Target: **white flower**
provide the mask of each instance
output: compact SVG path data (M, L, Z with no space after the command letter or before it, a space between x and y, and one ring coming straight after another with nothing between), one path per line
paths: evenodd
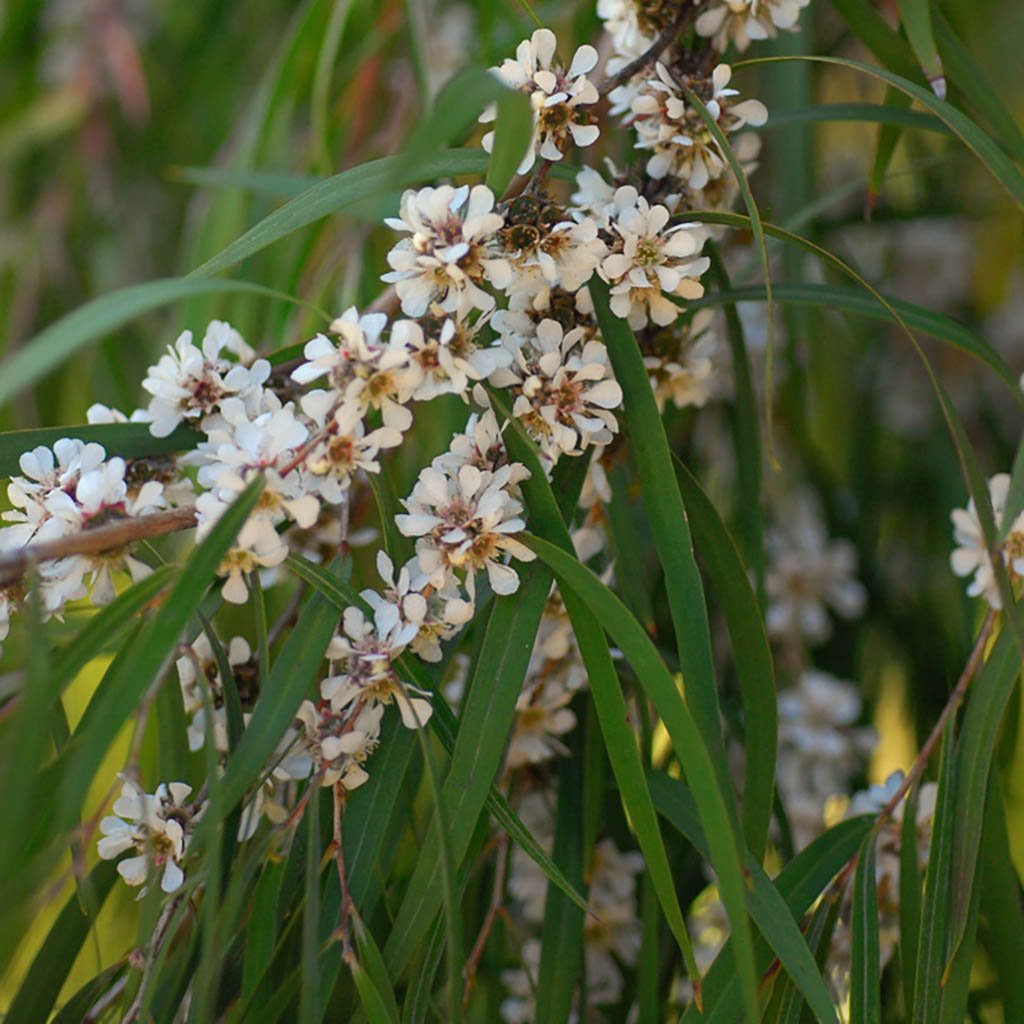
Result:
M600 133L591 113L583 108L598 103L599 93L585 75L597 64L597 50L586 44L577 50L567 71L555 58L557 39L548 28L537 30L517 47L515 59L506 59L500 67L491 69L509 88L526 92L530 100L534 122L532 143L517 169L519 175L528 172L538 157L550 161L560 160L570 137L577 146L585 147L595 143ZM492 122L496 116L496 105L491 105L480 117L481 122ZM481 141L487 153L493 149L494 133L489 131Z
M136 851L136 855L120 862L117 867L122 878L131 886L142 886L152 870L162 870L161 889L166 893L174 892L181 886L184 876L181 866L193 826L203 808L185 802L191 791L190 787L180 782L161 784L153 795L146 794L133 781L125 780L119 797L113 805L114 816L104 817L100 823L101 838L98 843L98 855L105 860L113 859L130 850Z
M380 409L384 426L403 432L412 425L411 413L405 407L420 384L420 373L401 337L391 337L387 342L381 338L388 321L384 314L359 315L354 306L330 324L330 331L338 337L337 343L321 334L306 344L304 351L307 361L292 373L292 379L303 385L325 377L329 389L314 391L305 396L301 404L305 414L321 424L341 404L354 406L361 418L371 409Z
M343 617L343 632L333 639L327 650L328 659L341 662L341 671L328 676L321 684L321 695L336 713L362 703L396 704L406 728L418 728L429 720L432 710L427 694L411 686L403 685L393 667L393 662L405 649L418 632L418 623L404 621L399 606L382 600L378 604L370 621L359 608L346 608Z
M454 581L450 580L441 588L434 588L420 569L418 559L414 558L401 568L396 578L393 564L385 552L379 551L377 555L377 569L386 587L381 595L369 588L360 593L376 614L383 604L393 604L403 621L416 626L416 632L409 644L412 651L428 662L439 662L442 658L441 643L455 636L472 617L475 608Z
M397 243L387 255L392 270L381 279L394 283L405 316L421 317L435 301L444 312L464 315L474 308L484 311L494 308L495 299L479 287L485 281L500 289L506 287L510 279L510 270L506 261L494 256L489 247L495 235L503 227L503 217L493 211L495 199L490 189L481 184L472 188L445 186L408 190L402 196L399 218L390 218L385 222L395 230L409 232L410 236Z
M418 321L400 320L393 325L393 337L401 342L413 363L418 367L418 384L411 397L417 401L428 401L443 394L454 394L465 397L473 382L484 379L499 366L507 365L510 360L509 353L499 346L477 344L475 337L487 323L486 315L472 324L465 320L447 317L442 312L440 316L425 316Z
M345 789L352 790L363 784L370 777L363 765L379 744L380 725L385 709L384 704L368 701L337 711L329 701L323 701L317 706L308 700L303 702L297 713L297 719L304 731L304 747L321 785L326 787L340 783Z
M401 443L402 435L397 429L383 426L367 433L357 405L343 404L336 408L327 422L314 419L318 434L325 435L309 451L305 458L305 466L308 472L302 481L307 491L314 492L327 503L337 505L343 501L357 472L380 473L380 465L377 460L380 450L393 448Z
M994 564L988 550L978 514L973 499L969 499L966 509L954 509L951 514L957 546L951 554L951 567L956 575L962 577L973 575L973 579L967 590L969 597L983 596L993 609L1000 610L1003 604L997 581ZM1024 575L1024 512L1020 512L1006 534L1002 549L1002 557L1010 572L1017 576ZM1003 472L992 477L987 483L997 529L1001 526L1004 517L1011 476Z
M675 326L657 334L644 342L644 361L660 411L668 402L679 408L704 406L713 393L717 368L715 361L718 345L716 337L709 329L714 313L710 310L699 310L685 329Z
M422 471L410 497L402 502L408 512L395 517L400 533L417 538L417 554L420 567L433 586L442 587L460 573L466 573L465 585L472 600L475 595L474 573L486 569L492 590L503 597L518 590L519 578L514 569L497 560L507 553L522 561L531 561L537 556L513 536L524 529L526 523L521 519L522 505L509 491L512 466L506 465L490 473L467 463L451 476L433 465ZM524 468L516 464L518 473Z
M687 102L682 85L663 63L658 62L652 72L637 84L615 90L611 98L617 102L613 112L622 113L637 132L637 148L651 150L652 154L646 165L647 173L656 180L670 176L681 179L691 191L700 190L729 171L727 160L696 108ZM762 126L767 120L767 109L757 100L734 102L737 91L727 87L731 77L731 67L720 63L713 71L710 79L695 79L685 82L704 102L708 112L726 135L741 131L745 126Z
M634 0L597 0L597 14L604 22L605 29L611 37L614 49L622 61L622 66L609 61L607 72L613 74L630 59L635 58L648 49L664 25L652 22L647 10L641 10L641 5ZM661 4L662 8L668 9L670 18L675 16L673 4ZM653 10L656 5L644 5Z
M206 700L210 702L213 712L212 730L216 749L220 752L227 752L227 726L223 703L223 684L218 663L209 639L203 632L189 646L190 652L177 659L176 664L185 712L191 718L187 730L189 750L196 751L203 747L206 736ZM249 665L253 657L251 647L243 637L237 636L231 639L226 650L227 663L236 670ZM248 695L239 693L244 704ZM239 678L236 674L236 687Z
M269 376L270 366L266 360L252 360L254 353L230 326L214 320L208 327L200 349L193 344L191 331L184 331L157 364L151 366L141 386L153 396L147 412L151 419L151 431L155 437L167 437L184 419L199 420L216 411L222 399L232 394L249 401L256 396ZM242 361L234 364L220 354L225 349L234 353Z
M813 643L827 640L832 630L826 605L843 619L854 619L862 613L866 599L865 588L854 576L857 562L855 547L847 540L829 540L816 505L808 494L796 496L787 509L785 526L769 531L767 537L769 564L765 580L768 602L766 625L769 635L777 638L802 637Z
M694 224L682 224L667 228L670 216L668 209L660 205L650 206L643 197L638 197L635 204L621 211L611 226L619 237L618 249L605 258L602 265L603 276L611 283L611 308L615 315L627 320L634 329L646 326L649 317L655 323L663 326L673 322L679 315L679 308L662 293L688 299L699 298L704 292L698 279L709 266L709 260L699 255L707 235L703 228Z
M222 588L222 597L230 603L243 604L249 599L245 578L260 568L272 568L282 563L289 553L288 543L280 537L275 528L276 516L263 514L258 511L249 517L237 536L235 544L218 567L218 574L226 578ZM197 520L197 540L202 540L228 509L230 502L212 491L200 495L196 502Z
M779 29L786 30L795 29L801 9L807 6L811 0L711 0L696 20L696 30L699 35L713 39L713 44L718 51L724 51L731 40L740 52L746 51L752 41L759 41L775 37Z
M621 405L623 392L612 376L604 344L594 340L587 341L585 329L577 328L566 333L556 320L544 319L537 325L531 341L521 345L509 341L514 354L513 366L495 372L490 379L495 386L509 388L514 396L512 415L519 419L547 457L554 461L562 454L579 455L590 445L608 445L617 429L617 422L611 410Z

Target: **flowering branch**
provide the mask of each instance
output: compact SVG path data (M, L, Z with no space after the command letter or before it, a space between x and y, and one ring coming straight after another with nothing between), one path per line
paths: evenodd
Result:
M51 541L30 545L0 557L0 588L7 587L17 582L33 567L41 563L75 555L90 555L118 549L140 540L189 529L196 525L196 506L189 505L173 510L126 518L109 525L88 529Z
M605 81L598 90L601 96L605 96L656 61L696 15L699 8L696 4L682 5L676 18L662 30L648 49L627 64Z

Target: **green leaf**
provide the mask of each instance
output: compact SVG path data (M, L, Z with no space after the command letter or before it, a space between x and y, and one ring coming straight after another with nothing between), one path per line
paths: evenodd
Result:
M391 1024L398 1019L392 1016L387 1005L376 984L362 965L354 956L350 956L347 961L349 967L359 995L360 1002L371 1024Z
M853 881L851 935L852 953L850 1003L850 1019L867 1024L881 1024L882 1015L881 1000L880 958L876 864L876 836L870 832L861 849Z
M993 139L971 119L950 104L936 97L932 92L898 74L851 59L822 56L786 56L749 59L738 63L735 67L789 60L802 60L834 65L854 70L883 82L915 99L941 119L978 159L982 165L1007 192L1019 207L1024 207L1024 175Z
M986 818L980 853L979 876L981 887L981 911L985 921L987 936L984 949L994 965L1006 1021L1024 1020L1024 973L1020 969L1019 953L1024 947L1024 913L1021 906L1020 887L1014 866L1007 829L1007 809L1002 786L997 775L992 775L986 807Z
M913 1014L914 979L918 953L922 895L922 880L918 854L917 816L920 787L917 783L908 793L903 806L903 820L900 827L899 922L899 952L905 1012L908 1017Z
M921 915L912 1018L913 1024L931 1024L939 1019L949 943L950 907L952 896L952 852L956 829L960 828L954 817L955 797L959 764L954 750L953 725L950 721L943 735L936 808L932 830Z
M237 189L272 199L296 197L324 179L315 175L281 172L213 167L172 166L167 170L172 180L207 188Z
M773 662L758 601L730 534L700 484L679 459L673 457L676 475L688 514L696 548L703 560L712 584L719 594L729 633L744 707L744 748L746 760L742 804L742 817L747 845L757 859L763 856L772 812L777 744L777 712Z
M552 885L546 893L536 999L535 1024L564 1024L569 1019L583 955L584 929L584 912ZM559 761L558 797L553 848L553 856L576 885L582 886L584 870L583 829L583 761L578 728L569 738L575 747L571 757Z
M741 547L755 576L758 594L763 590L764 562L763 539L763 519L761 498L762 482L762 453L756 394L754 390L742 323L734 302L724 302L724 317L732 358L735 394L732 410L732 437L736 460L739 490L737 514L740 524ZM716 246L709 242L705 245L711 260L710 274L717 286L716 297L724 300L732 289L728 272Z
M499 199L504 194L528 148L532 144L533 128L533 114L530 102L524 93L508 91L497 102L497 117L494 128L494 138L490 160L488 164L485 182Z
M372 996L368 999L360 988L360 994L365 1008L372 1021L380 1020L389 1024L399 1024L399 1011L393 988L381 953L372 935L357 913L353 913L351 920L352 932L358 954L361 960L360 967L365 973L367 981L373 986ZM367 1002L372 1002L378 1016L374 1017ZM357 988L360 982L356 979Z
M800 920L827 887L837 873L858 849L873 825L873 818L863 816L842 822L817 838L784 867L772 883L782 897L794 920ZM682 1024L732 1023L743 1011L731 944L727 944L705 976L704 994L707 1013L701 1014L694 1005L683 1015ZM758 942L758 968L762 971L769 967L772 957L765 942ZM832 902L826 898L823 904Z
M320 925L320 865L322 850L320 835L320 802L321 788L314 783L309 783L315 787L311 800L305 811L306 839L306 851L304 881L305 897L302 916L301 957L302 980L298 1019L300 1024L319 1024L320 981L319 943Z
M42 946L24 975L19 988L4 1017L5 1024L34 1024L48 1020L59 994L90 931L95 925L95 917L118 876L115 863L102 860L90 873L84 884L92 903L93 915L83 911L80 893L76 887L51 928Z
M884 301L895 310L908 326L928 334L976 358L990 367L1016 395L1021 394L1017 378L1002 357L978 334L952 318L906 301L886 296ZM783 304L795 304L834 309L851 314L884 320L891 319L889 311L870 295L858 289L838 285L814 283L774 283L772 290L773 301ZM748 286L713 293L688 303L688 308L700 308L740 302L765 302L765 289L761 286ZM766 224L768 234L792 241L797 237Z
M642 627L615 596L593 573L560 548L529 534L523 540L553 569L564 596L569 589L581 599L631 664L638 679L666 727L688 783L695 796L723 900L730 922L737 955L737 968L747 1020L757 1020L757 986L752 939L745 906L746 884L730 795L722 791L721 780L687 700L681 700L677 686ZM614 753L608 742L610 756Z
M941 60L938 53L932 25L932 0L899 0L900 19L912 49L936 96L944 100L946 96L946 83Z
M1009 630L1004 630L995 643L985 663L970 688L957 750L959 769L957 774L954 817L956 824L953 840L953 876L957 881L952 897L949 944L951 954L957 950L967 925L983 827L990 772L1000 727L1012 692L1020 676L1021 654Z
M833 6L853 33L878 60L892 71L908 77L918 77L919 71L906 40L889 26L869 0L833 0Z
M1019 164L1024 163L1024 135L1013 113L1007 108L1000 95L983 70L957 37L941 10L937 6L933 12L940 54L949 78L964 95L975 109L989 124L998 140L1012 155Z
M888 171L899 140L902 134L901 126L893 123L886 123L881 125L878 132L874 156L868 182L866 202L866 217L870 219ZM886 91L886 109L895 110L902 110L910 107L911 99L904 94L890 87Z
M639 477L646 511L665 579L678 656L686 690L686 701L698 727L724 790L728 779L707 612L700 575L694 556L685 507L675 479L671 452L639 347L628 324L611 313L608 285L594 279L590 284L596 315L616 376L624 395L622 420Z
M54 370L85 347L146 312L190 296L234 292L255 294L296 302L291 296L251 282L228 280L211 281L170 278L127 287L92 300L49 326L0 364L0 407Z
M793 915L779 891L754 857L747 855L744 864L751 883L745 896L750 914L762 935L796 986L804 995L819 1021L836 1024L837 1020L831 996L822 979L813 955ZM709 851L705 832L698 817L696 804L690 791L682 782L659 772L651 771L648 775L652 795L659 812L707 858Z
M69 438L97 442L103 446L108 457L119 456L130 459L159 456L192 450L204 436L183 425L164 438L154 438L147 423L119 423L114 424L77 425L13 431L0 434L0 476L9 477L20 473L19 460L21 455L39 446L51 448L58 439Z
M588 676L588 683L608 756L624 805L630 817L668 923L684 957L688 973L695 984L699 983L699 974L691 942L675 890L670 866L660 833L653 804L644 779L643 765L629 723L629 714L604 632L583 597L571 589L561 588L561 593ZM533 528L552 541L566 558L576 560L572 542L552 489L548 484L533 445L518 420L511 418L506 396L492 388L491 401L510 424L506 439L511 457L523 462L532 474L521 486Z
M411 164L406 154L381 158L361 165L317 183L270 214L217 254L190 273L189 279L210 277L262 250L277 241L325 217L339 212L391 189L454 175L484 173L489 156L480 149L443 151Z
M284 862L269 860L260 875L252 895L250 915L246 928L246 936L241 993L243 1001L247 1000L253 995L271 962L277 937L278 901L285 870Z
M293 629L279 652L244 733L227 766L220 789L220 807L207 810L195 835L212 826L211 822L226 815L260 776L280 739L294 720L296 712L304 697L308 696L338 621L338 610L319 593L313 593L306 602Z
M773 109L769 121L758 130L765 131L794 124L817 123L864 122L899 128L908 128L949 135L951 130L940 120L932 115L909 109L903 106L893 106L891 95L887 95L885 104L849 102L841 103L815 104L779 111Z

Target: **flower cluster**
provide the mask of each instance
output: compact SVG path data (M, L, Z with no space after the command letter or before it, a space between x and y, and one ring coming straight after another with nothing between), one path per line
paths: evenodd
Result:
M287 630L296 606L263 600L302 555L322 562L354 543L348 520L365 523L366 477L379 473L413 428L419 405L454 395L467 405L466 427L419 473L391 523L416 549L404 563L377 552L378 583L345 608L316 680L245 801L238 838L252 837L264 816L280 824L298 792L333 786L338 799L366 782L388 708L411 730L429 722L437 695L419 687L416 660L437 664L453 654L480 601L515 595L534 552L525 542L530 469L509 457L505 432L533 441L544 474L563 459L583 459L588 473L571 525L578 556L611 582L612 560L603 534L623 395L595 314L592 287L607 285L612 313L635 328L658 407L701 408L715 391L717 349L709 312L686 308L702 295L710 229L686 216L693 208L728 206L736 194L729 161L701 114L698 98L750 170L766 111L757 100L739 100L727 63L686 54L676 40L610 93L613 115L631 134L636 163L625 171L582 169L571 197L545 181L551 164L598 141L598 49L587 44L560 60L555 34L540 28L492 73L529 98L533 136L517 171L534 174L499 197L488 186L439 183L405 191L387 226L399 234L387 254L386 291L369 311L351 307L302 344L262 359L230 324L213 320L199 341L185 330L145 374L146 408L127 415L97 405L88 414L92 423L147 423L153 438L199 437L184 457L128 460L74 438L26 454L10 487L0 555L129 518L184 506L203 541L252 481L262 481L261 495L217 570L224 602L285 608L279 625ZM569 752L588 678L560 593L552 587L519 696L502 778L530 829L551 848L551 765ZM215 772L227 770L238 728L247 729L279 631L261 628L219 644L214 630L194 626L176 661L190 751L206 748ZM129 781L101 827L100 856L133 855L118 865L127 883L142 886L157 868L166 893L181 887L190 835L205 806L182 781L161 784L151 796ZM616 1004L627 990L622 968L635 964L641 944L635 890L642 859L603 836L590 852L586 1004ZM791 25L800 0L721 5L599 0L598 9L612 38L607 74L614 76L667 29L691 19L718 51ZM850 615L858 601L850 557L813 530L787 564L782 540L772 541L769 626L777 634L796 629L819 638L827 624L823 601ZM834 775L855 770L829 743L836 730L855 736L861 705L838 683L808 672L784 702L783 744L823 792L826 759ZM90 594L96 604L112 600L119 576L141 577L148 567L126 547L44 562L36 583L45 617ZM546 880L519 850L512 852L508 891L527 932L520 968L507 973L506 1020L531 1019L530 975L536 963ZM23 598L18 583L0 590L0 634ZM812 548L825 564L806 588L788 578L807 569ZM489 131L480 144L490 153L496 138Z
M10 525L0 529L0 552L12 553L30 545L58 541L79 533L167 508L167 500L161 479L146 479L145 467L134 467L121 457L108 458L103 446L74 439L59 439L52 449L41 446L20 456L21 475L13 477L6 492L12 508L1 516ZM113 574L124 569L137 581L149 573L146 565L134 557L127 546L120 546L92 555L69 555L39 565L37 591L43 617L60 616L66 603L90 595L94 604L105 605L115 597ZM10 612L19 606L23 597L17 586L6 586L0 599L0 640L7 635Z

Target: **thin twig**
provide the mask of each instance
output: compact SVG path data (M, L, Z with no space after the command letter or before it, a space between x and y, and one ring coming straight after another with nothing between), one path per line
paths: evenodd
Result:
M647 50L605 81L599 89L599 95L605 96L618 86L626 82L656 60L684 29L697 12L698 6L694 3L682 4L679 12L671 24L666 26Z
M340 782L335 782L333 789L333 851L339 880L341 899L339 925L334 934L340 939L342 946L342 958L347 962L352 958L352 950L349 931L349 921L353 908L353 904L348 884L344 860L342 836L342 817L347 790Z
M136 541L192 528L196 522L196 507L192 505L167 511L123 519L108 525L85 530L59 539L29 545L19 550L0 556L0 588L7 587L17 582L32 568L40 563L74 555L90 555L116 550Z
M872 829L876 835L889 819L912 787L921 776L948 723L965 699L969 685L983 660L984 654L995 624L997 614L995 610L990 610L984 621L967 662L936 723L897 790L878 815ZM842 890L857 865L859 854L859 849L846 865L833 883L838 891Z
M504 888L509 846L507 835L502 834L496 863L494 881L490 904L480 931L465 965L464 972L465 983L462 1002L463 1010L467 1008L475 983L475 979L479 962L494 924L503 907Z
M148 979L155 961L165 937L174 913L180 901L180 897L171 898L163 909L154 930L152 939L147 949L141 982L138 990L132 1003L127 1010L121 1020L121 1024L133 1024L141 1011L143 1000L146 990Z

